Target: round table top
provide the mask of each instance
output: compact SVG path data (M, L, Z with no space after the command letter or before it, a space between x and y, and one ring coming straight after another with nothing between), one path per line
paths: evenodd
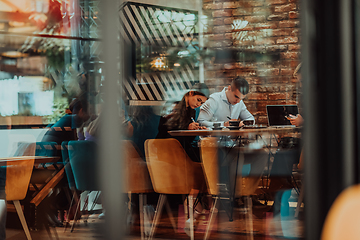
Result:
M300 132L302 128L300 127L294 127L288 126L290 127L270 127L248 128L241 128L237 130L232 130L225 128L221 130L203 129L205 130L176 130L168 131L168 133L172 136L246 136L250 134L262 134L266 133L273 134L280 134L289 133Z
M35 164L49 163L58 161L59 159L60 161L60 157L56 156L14 156L12 157L8 157L0 158L0 164L3 165L7 163L15 162L16 161L23 161L35 159Z

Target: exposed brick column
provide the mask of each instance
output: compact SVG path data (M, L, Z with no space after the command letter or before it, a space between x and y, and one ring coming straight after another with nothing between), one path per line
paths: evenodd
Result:
M259 0L245 1L203 0L203 12L208 18L208 24L205 29L205 47L219 52L236 52L236 57L219 61L215 58L205 66L205 82L212 92L219 91L230 83L231 79L237 76L244 76L251 85L251 92L245 101L251 113L255 115L258 124L267 124L266 111L266 105L275 104L300 104L301 84L298 80L292 77L293 72L300 61L300 49L299 0Z

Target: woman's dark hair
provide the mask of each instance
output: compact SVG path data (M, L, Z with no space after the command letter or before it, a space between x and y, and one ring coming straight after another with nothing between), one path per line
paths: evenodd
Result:
M186 97L190 95L191 91L193 94L193 96L198 95L208 98L208 89L206 85L204 84L197 84L193 86L192 90L186 93L183 97L181 101L175 106L175 110L171 115L171 116L167 122L166 125L171 128L186 129L187 129L189 122L188 124L188 120L189 116L186 113L187 109L186 102ZM193 110L194 114L195 116L195 110Z
M174 107L174 111L170 114L169 119L166 123L167 126L171 129L171 128L186 129L187 126L185 126L187 123L186 119L186 115L185 113L187 109L186 104L185 97L189 95L190 92L187 92L183 97L181 101L175 105L177 106Z
M77 114L82 108L83 112L87 112L88 110L88 105L86 100L84 99L79 98L75 98L69 105L69 110L70 110L72 114Z
M244 95L248 94L249 90L249 84L245 78L241 77L237 77L232 81L231 86L233 90L237 89Z

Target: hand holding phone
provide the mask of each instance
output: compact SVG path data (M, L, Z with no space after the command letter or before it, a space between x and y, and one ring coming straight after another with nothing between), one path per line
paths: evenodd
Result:
M289 116L287 116L287 118L291 123L293 125L297 126L297 127L302 125L304 121L301 115L299 114L296 115L296 116L289 114Z
M290 113L287 117L286 115L286 119L291 120L292 119L296 119L294 118L298 117L291 114Z

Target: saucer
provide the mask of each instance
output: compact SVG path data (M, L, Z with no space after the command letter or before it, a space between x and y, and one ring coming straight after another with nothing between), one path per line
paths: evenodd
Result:
M238 126L227 126L228 129L233 130L237 130L241 128Z
M254 129L267 128L267 126L263 125L246 125L242 127L245 129Z

